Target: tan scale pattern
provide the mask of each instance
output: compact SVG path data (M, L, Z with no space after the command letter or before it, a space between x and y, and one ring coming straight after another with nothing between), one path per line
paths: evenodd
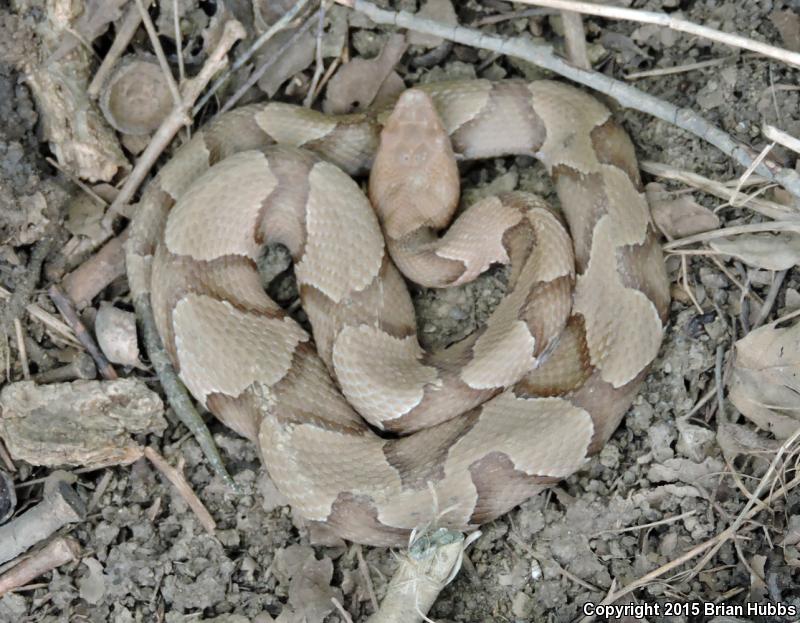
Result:
M420 363L424 352L413 335L403 338L396 338L380 329L363 325L359 327L347 327L340 332L334 345L333 358L335 374L345 396L353 407L369 422L380 429L384 429L384 421L398 418L417 406L422 400L426 385L437 385L438 374L436 369Z
M409 530L435 520L452 528L471 529L504 513L529 496L580 468L605 443L626 410L658 349L668 299L666 277L642 197L630 142L602 104L570 86L552 82L538 83L469 81L425 85L459 158L479 158L507 154L537 154L553 174L577 255L576 305L566 320L573 271L562 252L561 224L537 200L521 194L490 200L439 240L433 230L409 230L402 242L389 237L386 248L407 253L405 262L429 281L450 284L496 261L512 261L509 293L481 331L441 353L423 353L415 343L408 294L386 253L377 220L355 182L331 164L273 143L305 147L352 172L364 171L376 155L380 124L391 118L389 111L333 117L281 103L250 107L222 117L181 149L146 191L131 236L127 263L136 307L147 294L149 268L157 237L162 239L151 282L154 311L174 364L192 394L242 434L258 438L264 463L276 485L305 519L327 523L340 535L360 542L385 545L404 543ZM314 329L317 352L302 329L254 292L255 263L262 242L274 237L291 246L303 302ZM384 424L400 433L431 425L406 437L385 440L374 433L340 392L340 385L360 410L391 417ZM175 198L178 204L158 232Z
M503 240L503 233L520 222L522 216L519 211L503 203L498 197L494 196L480 201L473 205L450 227L437 246L435 253L441 257L461 262L465 268L464 273L451 285L459 285L470 282L494 264L508 264L509 258Z
M172 254L191 256L197 260L209 261L228 255L241 255L255 260L261 250L254 237L262 203L276 187L277 180L270 170L263 152L247 151L233 155L219 163L199 178L184 194L172 209L165 231L165 245ZM219 179L226 179L235 184L236 194L231 194L231 186L219 184Z
M335 302L340 302L352 292L363 290L376 278L383 261L384 245L376 217L366 198L355 183L338 168L326 162L318 162L311 170L308 181L310 189L306 211L307 240L305 253L295 268L298 281L315 287Z
M191 393L205 404L206 397L212 393L221 393L230 396L238 396L255 381L270 387L281 380L290 368L297 344L308 339L307 333L290 318L273 317L236 310L228 302L216 300L206 296L190 294L177 302L172 317L177 355L181 365L180 377ZM249 355L255 350L270 355L256 359ZM207 364L211 361L215 362L213 367Z

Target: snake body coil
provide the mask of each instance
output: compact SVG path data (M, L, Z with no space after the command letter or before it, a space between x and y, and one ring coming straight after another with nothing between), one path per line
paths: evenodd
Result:
M258 444L271 478L306 520L328 523L342 538L387 546L403 542L411 529L430 522L468 530L502 514L546 486L573 473L606 442L627 409L658 350L669 299L663 259L649 218L631 142L602 104L581 91L557 82L465 82L431 84L405 93L394 110L333 117L278 102L238 109L204 128L168 162L145 193L129 246L128 269L134 296L150 293L159 333L179 376L196 399L230 427ZM509 292L480 331L442 352L424 352L417 343L413 309L401 272L425 285L446 286L466 282L495 262L511 263ZM455 161L510 154L538 157L552 174L572 240L556 215L537 198L517 192L487 199L470 208L440 237L458 201ZM264 293L255 265L264 244L282 242L292 254L302 302L313 327L314 340ZM369 188L378 215L349 174L363 174L376 161Z

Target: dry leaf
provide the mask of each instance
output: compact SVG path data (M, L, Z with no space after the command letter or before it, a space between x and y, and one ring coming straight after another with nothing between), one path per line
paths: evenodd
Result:
M645 188L646 195L654 222L660 231L670 239L677 239L718 228L720 224L718 217L710 210L696 203L691 195L685 194L673 198L673 193L667 192L663 185L656 183L648 183Z
M775 234L769 233L762 233L746 234L713 240L708 243L715 251L738 258L748 265L769 270L785 270L790 268L800 261L800 233L787 231Z
M394 34L388 39L380 53L376 58L368 60L357 58L342 66L329 82L323 107L325 113L341 114L365 109L372 104L392 75L394 66L399 62L407 46L405 39L402 35ZM398 76L392 79L393 88L403 83ZM386 96L385 90L382 95Z
M327 557L317 560L314 551L311 547L296 544L280 550L276 553L273 571L282 584L288 583L288 603L277 619L277 623L321 623L333 609L332 598L342 601L342 595L340 589L330 586L333 574L333 562Z
M800 425L800 352L800 322L786 328L773 323L753 331L735 344L736 357L729 386L729 397L738 410L760 428L770 431L779 439L785 439L792 435Z
M427 0L415 15L418 17L432 20L444 25L455 26L458 24L458 18L450 0ZM428 48L435 48L442 44L444 40L440 37L420 33L412 31L408 33L408 43L411 45L419 45Z
M143 365L139 359L139 352L137 338L135 314L121 310L104 301L97 314L95 322L95 331L98 343L103 352L110 362L143 369Z

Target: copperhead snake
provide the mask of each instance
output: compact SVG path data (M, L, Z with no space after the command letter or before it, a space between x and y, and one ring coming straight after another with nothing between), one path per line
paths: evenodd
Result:
M133 296L150 294L159 333L174 366L192 395L229 427L257 444L271 478L305 520L325 523L343 538L376 546L404 543L411 529L429 523L468 531L502 514L545 487L572 474L604 445L628 408L659 349L669 301L667 276L641 184L632 144L605 106L584 92L559 82L477 81L435 83L406 91L393 108L334 117L280 102L249 106L220 116L184 145L145 190L128 247L128 270ZM481 330L440 352L423 352L417 341L413 307L401 272L423 285L443 287L464 283L497 262L510 263L508 292ZM485 199L470 207L441 235L459 203L457 160L500 156L529 154L541 160L552 175L571 239L557 214L536 196L516 192ZM313 328L313 338L264 293L255 264L265 244L285 244L293 258L302 303ZM351 176L365 174L373 164L368 188L375 210Z

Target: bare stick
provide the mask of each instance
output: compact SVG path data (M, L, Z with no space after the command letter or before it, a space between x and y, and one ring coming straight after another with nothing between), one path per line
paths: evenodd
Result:
M0 597L10 591L25 585L34 579L62 565L79 558L81 554L81 549L77 540L71 537L60 537L53 540L40 550L25 558L0 577Z
M565 38L567 55L570 60L574 65L583 69L591 69L591 65L589 61L582 18L580 14L572 11L562 10L561 15Z
M717 66L722 64L737 57L736 55L731 55L726 57L668 67L664 67L625 74L625 80L634 80L649 77L654 77L682 73Z
M182 89L182 102L180 106L175 107L163 122L138 160L133 170L110 207L110 212L117 212L119 208L130 201L157 159L181 127L192 122L188 114L194 102L213 76L227 65L227 54L231 47L246 34L242 25L236 19L226 23L221 38L198 75L186 81Z
M629 9L575 0L517 0L523 4L538 6L570 11L613 19L618 19L658 25L735 47L749 50L800 68L800 54L738 35L703 26L663 13Z
M24 379L27 380L30 378L30 372L25 341L25 336L20 319L15 317L13 321L20 362Z
M214 535L216 527L216 523L211 515L202 502L193 490L181 471L170 465L154 448L147 446L144 450L144 455L164 476L177 490L180 495L186 502L195 514L203 527L209 534Z
M725 200L730 203L745 207L770 218L778 220L784 219L793 220L800 220L800 211L781 204L756 197L743 197L738 195L725 183L710 179L693 172L678 169L662 163L651 161L639 161L640 168L646 172L662 178L676 180ZM747 184L764 183L762 179L751 176Z
M788 272L786 269L775 273L770 288L752 328L754 329L759 327L766 319L769 315L774 305L783 282Z
M29 315L42 323L52 332L58 335L58 337L74 346L79 346L80 342L76 339L72 330L69 326L52 314L46 311L34 303L30 303L25 308ZM0 300L6 300L13 296L11 292L0 286Z
M306 96L304 100L303 105L307 108L311 106L317 87L325 69L322 54L322 37L324 33L324 21L328 3L324 0L323 1L318 12L318 23L316 36L315 55L315 70Z
M105 380L116 380L118 376L116 372L99 348L94 339L78 316L74 308L73 304L56 285L52 285L48 290L48 294L66 321L70 326L81 343L94 360L98 370Z
M270 68L283 56L286 51L290 48L310 29L318 15L322 12L321 7L316 13L307 19L285 43L269 58L251 74L241 86L225 103L220 109L220 114L229 110L236 104L253 85L257 83L266 72ZM200 104L194 110L198 111Z
M174 79L154 26L143 4L143 0L135 0L138 9L152 46L158 60L167 85L171 93L176 108L180 108L182 104L182 97L178 86Z
M84 518L85 512L84 503L67 481L64 472L54 472L45 482L43 501L10 522L0 527L0 563L10 560L51 535L66 524L78 522Z
M768 124L763 124L762 131L765 137L771 141L780 144L796 153L800 154L800 140L773 126Z
M141 15L138 8L135 4L130 4L124 16L118 29L113 43L103 60L87 90L89 98L96 99L100 90L104 84L108 75L129 44L141 22ZM144 0L144 7L148 8L153 0Z
M645 93L630 85L597 72L577 68L555 55L550 46L538 45L521 38L509 39L484 33L480 31L459 26L450 26L404 12L395 12L382 9L366 0L336 0L341 4L348 6L364 14L377 23L397 26L436 36L465 45L487 49L526 60L614 98L623 106L649 114L690 132L707 141L747 168L753 163L754 157L749 147L737 141L690 109L680 109L672 104ZM800 173L780 166L772 162L762 162L755 171L771 181L777 181L795 196L800 197Z
M247 51L234 61L230 66L211 86L208 91L198 102L193 111L195 115L211 98L228 79L230 75L244 65L262 46L279 32L287 27L291 21L295 18L308 2L308 0L298 0L293 7L289 10L254 42ZM274 56L279 57L281 53L279 50Z
M127 229L104 244L100 250L63 278L62 285L67 295L79 309L91 303L92 299L108 286L114 280L125 275L125 258L124 245L130 231Z
M800 233L800 222L796 221L772 221L761 223L752 223L744 225L732 226L700 233L689 236L669 242L663 245L664 251L669 252L674 251L680 247L696 243L708 241L723 237L727 237L740 234L785 231Z

